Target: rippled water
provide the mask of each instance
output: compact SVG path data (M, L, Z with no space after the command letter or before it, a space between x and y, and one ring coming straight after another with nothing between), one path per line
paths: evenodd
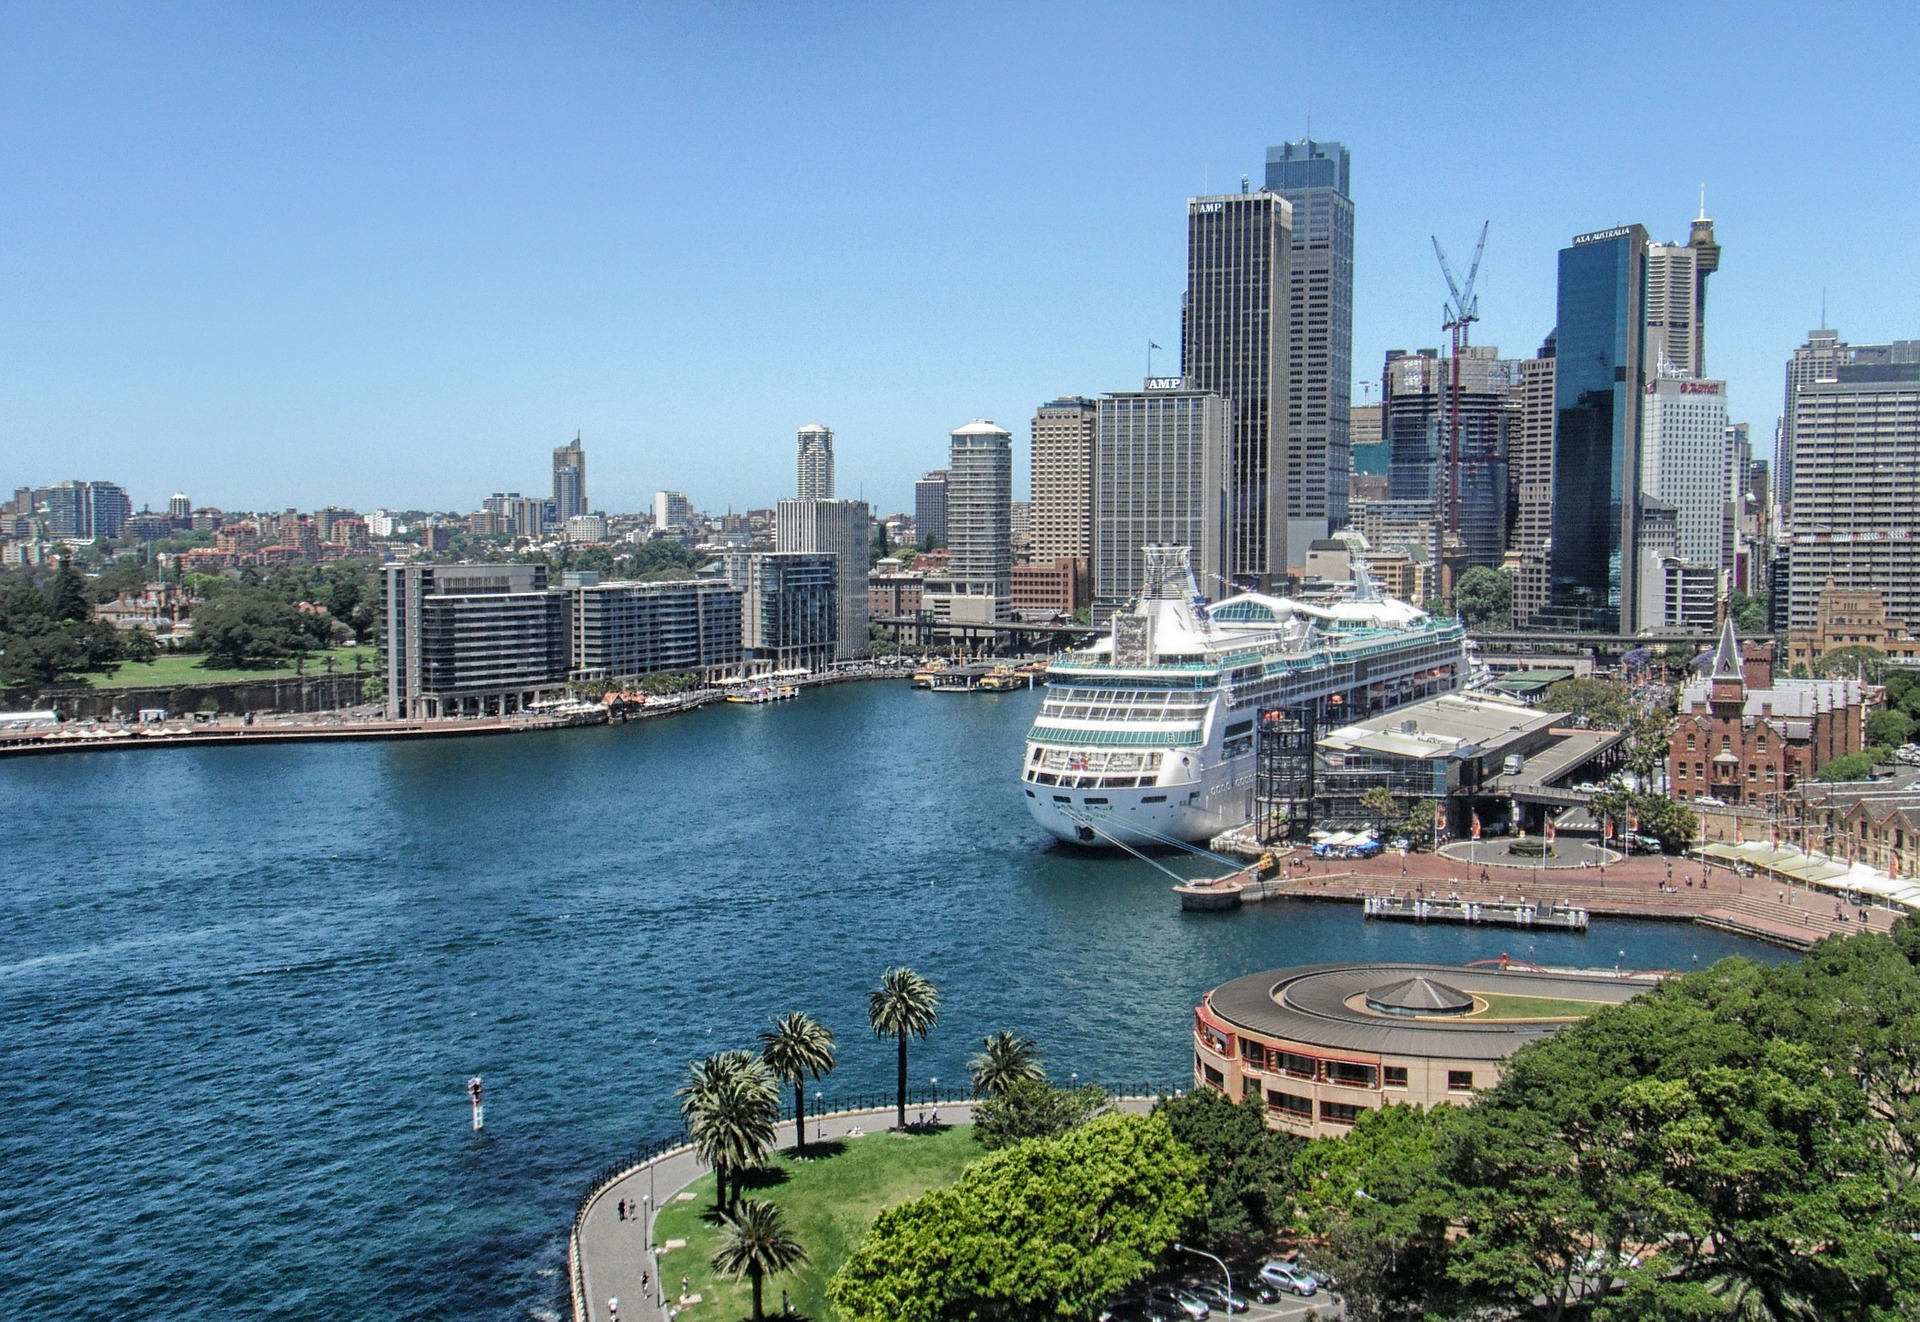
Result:
M1160 874L1135 860L1056 849L1028 820L1011 774L1037 694L959 697L870 683L812 692L797 702L594 730L431 743L75 754L0 765L0 1316L528 1319L564 1310L564 1234L584 1180L610 1157L671 1126L674 1077L691 1056L749 1041L772 1013L806 1008L840 1033L844 1061L828 1095L890 1087L892 1055L864 1029L864 992L888 963L911 963L946 991L940 1028L912 1057L915 1082L957 1079L982 1034L1006 1026L1038 1036L1056 1073L1116 1081L1184 1079L1191 1005L1209 985L1260 967L1349 956L1465 960L1510 950L1552 963L1680 966L1762 948L1689 926L1600 922L1588 937L1366 924L1350 907L1278 903L1227 916L1181 915ZM488 1082L487 1132L471 1134L462 1084L476 1071Z

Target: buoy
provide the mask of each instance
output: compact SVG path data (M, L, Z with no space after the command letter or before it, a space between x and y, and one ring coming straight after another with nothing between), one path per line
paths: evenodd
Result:
M477 1075L467 1081L467 1090L472 1110L472 1127L475 1132L482 1131L484 1124L483 1091L482 1079Z

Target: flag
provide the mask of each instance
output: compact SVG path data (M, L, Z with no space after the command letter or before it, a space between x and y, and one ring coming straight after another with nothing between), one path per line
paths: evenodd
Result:
M1436 803L1435 812L1435 827L1436 835L1444 833L1447 825L1447 819L1444 804Z
M1615 829L1613 819L1609 816L1604 819L1604 837L1607 841L1611 841L1615 834Z
M1162 350L1164 347L1150 340L1149 345L1150 349L1158 350Z
M1477 840L1481 837L1482 831L1482 824L1477 812L1473 812L1471 819L1471 830L1472 838Z
M1544 827L1545 839L1550 844L1555 840L1555 823L1550 813L1545 819Z
M1637 812L1633 809L1629 808L1627 816L1627 827L1629 832L1637 831L1639 823L1638 822Z

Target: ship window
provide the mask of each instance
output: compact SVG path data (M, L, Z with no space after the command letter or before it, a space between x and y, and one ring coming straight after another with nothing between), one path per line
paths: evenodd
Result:
M1105 797L1087 796L1084 801L1088 806L1097 805L1106 805L1110 801Z
M1030 789L1025 791L1028 797L1036 797L1034 791Z
M1142 796L1141 803L1163 803L1167 801L1168 796L1164 794Z
M1071 803L1071 797L1067 795L1061 795L1057 794L1052 796L1054 802L1067 803Z

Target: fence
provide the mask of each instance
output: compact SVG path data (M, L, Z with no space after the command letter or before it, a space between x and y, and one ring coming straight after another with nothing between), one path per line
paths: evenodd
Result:
M580 1234L594 1202L612 1185L657 1160L692 1147L684 1128L671 1136L642 1144L598 1171L577 1206L569 1232L568 1263L573 1316L580 1320L592 1316L586 1301L584 1271L580 1250ZM808 1100L807 1119L894 1110L899 1105L897 1093L891 1090ZM908 1109L975 1103L982 1099L970 1091L909 1089L905 1104ZM1115 1100L1150 1100L1181 1094L1185 1085L1170 1087L1147 1083L1099 1084ZM1076 1076L1069 1077L1069 1087L1088 1086Z

